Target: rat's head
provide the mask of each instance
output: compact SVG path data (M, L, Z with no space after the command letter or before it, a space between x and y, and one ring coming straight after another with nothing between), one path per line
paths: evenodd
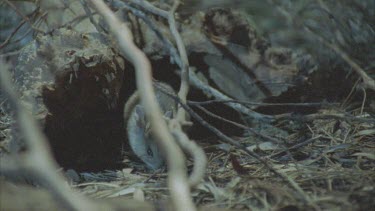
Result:
M164 158L161 151L157 145L156 141L152 138L150 128L150 123L146 119L144 110L141 105L136 105L129 119L127 127L129 140L130 145L134 153L151 169L155 170L161 168L164 164Z

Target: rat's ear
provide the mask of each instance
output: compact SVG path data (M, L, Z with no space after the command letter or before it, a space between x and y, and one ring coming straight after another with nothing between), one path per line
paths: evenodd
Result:
M171 110L169 110L165 112L164 116L170 119L172 119L173 115L173 111Z
M143 109L140 105L136 105L138 106L135 106L134 110L136 119L136 124L137 122L138 127L144 127L145 123L145 114Z

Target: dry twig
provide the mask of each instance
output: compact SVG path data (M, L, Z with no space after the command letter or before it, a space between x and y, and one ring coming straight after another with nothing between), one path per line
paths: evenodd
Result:
M218 90L202 82L199 78L193 71L188 71L189 76L188 76L190 84L197 88L201 90L206 94L214 97L219 100L226 100L230 101L235 99L231 98L222 93ZM232 103L227 104L234 109L248 116L257 120L272 121L272 117L267 115L260 114L240 104ZM168 19L169 13L154 6L148 2L144 0L138 0L140 1L133 0L129 0L134 4L139 6L145 10L155 15ZM178 66L182 71L184 68L184 63L181 58L177 55L176 51L173 46L172 46L167 43L166 47L170 54L173 58ZM157 31L157 27L150 27L152 30ZM146 23L146 24L150 25L150 22ZM161 35L161 33L157 32L157 34ZM160 36L157 37L160 39Z
M168 39L164 37L153 23L148 19L144 13L132 7L125 3L117 2L119 4L130 10L133 14L140 18L154 31L158 38L162 40L167 47L171 55L177 62L181 70L181 84L178 96L184 102L186 102L186 98L189 90L189 63L185 47L177 28L174 16L175 11L178 7L179 1L176 0L172 8L169 12L159 9L150 4L146 1L132 1L137 5L154 10L162 17L167 18L170 28L170 30L174 38L178 48L178 54L175 48ZM170 131L178 138L178 142L185 152L189 153L194 160L194 168L189 180L189 185L195 186L203 178L207 163L207 159L202 149L200 149L198 145L189 140L187 136L182 131L181 125L187 125L185 110L180 107L177 112L177 117L170 121ZM163 87L157 87L160 89Z
M22 17L22 18L25 22L29 23L30 27L34 30L40 33L43 33L43 31L35 27L29 18L26 16L20 11L19 10L13 3L8 0L4 0L18 15Z
M196 210L191 198L185 167L185 159L183 153L174 141L172 136L169 133L166 125L162 120L163 118L154 93L155 93L152 85L151 68L150 63L144 53L134 45L131 33L125 24L121 23L109 8L105 5L103 1L93 0L91 2L100 15L101 14L109 26L111 31L118 42L120 49L124 56L132 62L136 70L136 76L137 88L140 94L141 102L145 109L146 117L150 120L153 135L159 143L160 146L165 150L168 167L169 169L168 184L170 188L172 200L175 210Z
M187 105L182 103L177 96L175 96L169 93L164 91L164 93L175 99L178 103L182 107L194 118L203 126L207 128L217 136L221 141L221 142L229 144L234 146L243 151L247 154L253 157L260 162L276 175L283 179L286 182L303 196L303 200L306 202L312 203L310 198L306 195L302 189L293 179L289 177L285 174L279 171L278 171L268 163L268 161L264 159L257 154L247 149L247 148L231 138L224 134L219 130L213 126L211 125L201 117L195 112Z
M1 61L0 61L2 69L0 72L0 80L3 92L7 97L10 107L14 109L16 115L16 119L27 145L27 150L21 154L17 154L7 158L2 158L2 164L0 170L4 172L17 172L29 174L39 181L39 183L44 185L51 190L52 194L61 202L64 207L74 210L99 210L97 205L90 201L86 198L71 191L65 183L64 176L57 172L58 166L54 160L51 152L48 146L47 141L44 135L37 126L38 124L22 106L19 101L17 95L11 85L11 78L9 75L7 65Z
M12 38L17 32L26 22L25 20L22 20L19 24L12 32L3 43L0 44L0 49L4 47L9 43Z

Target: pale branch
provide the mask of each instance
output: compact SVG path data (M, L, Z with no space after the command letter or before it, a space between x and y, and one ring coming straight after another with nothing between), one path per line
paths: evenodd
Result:
M23 107L20 102L16 92L11 83L11 79L7 65L2 61L0 61L1 68L0 73L0 79L2 90L6 97L10 106L14 111L16 119L25 142L27 146L27 151L21 153L15 154L10 157L14 162L12 162L12 166L3 164L0 169L2 171L13 171L22 172L34 177L39 183L45 185L62 205L63 206L69 209L76 210L99 210L97 205L85 197L74 192L69 189L65 182L64 176L56 170L59 168L53 157L45 136L38 127L38 124ZM8 159L1 162L10 161Z
M182 103L182 101L176 96L161 89L160 89L162 92L171 97L182 107L188 112L190 116L197 120L200 124L208 129L217 136L218 136L222 143L224 143L232 145L242 150L249 155L253 157L259 161L276 174L278 174L276 170L268 164L268 162L255 153L247 149L245 146L234 140L230 137L221 132L220 130L210 124L200 116L192 109L186 104Z
M185 122L181 122L180 119L175 118L169 121L168 125L172 134L173 134L180 147L193 158L194 167L189 177L189 186L193 187L199 184L203 178L206 171L207 163L207 158L202 148L193 141L189 140L188 136L183 132L181 125L186 124ZM158 90L162 92L167 92L170 94L164 87L159 85L156 83L155 85Z
M189 64L188 57L187 55L185 46L183 42L180 34L177 29L177 25L175 19L174 14L178 7L180 3L180 1L178 0L174 0L174 3L171 10L169 12L168 17L168 21L171 33L175 40L179 54L180 57L182 62L181 73L181 82L180 89L178 93L179 98L181 99L183 103L186 103L186 100L189 89ZM177 119L178 119L182 122L184 122L186 118L186 114L184 109L180 108L179 108L177 112Z
M169 126L171 130L171 132L174 136L176 141L178 141L179 144L182 149L186 152L193 158L194 166L188 180L190 187L194 187L200 183L201 183L206 171L207 165L207 158L202 148L193 141L190 140L186 134L182 130L180 122L176 122L176 119L174 119L169 122Z
M181 74L181 82L180 89L178 95L183 102L186 103L186 99L189 89L189 63L187 53L180 34L177 29L177 26L174 15L180 3L180 0L175 0L173 6L169 12L162 10L154 6L148 2L143 0L137 1L131 0L132 3L139 6L148 11L154 14L162 17L168 20L168 22L171 33L175 40L177 46L179 57L180 62L179 63ZM177 116L178 119L183 122L185 121L185 111L182 109L178 109Z
M301 193L305 202L310 202L310 198L308 197L307 196L298 184L296 184L294 180L289 177L282 172L279 171L272 167L267 160L261 157L257 154L253 152L248 149L243 145L234 140L230 137L226 135L206 121L195 112L187 105L183 103L182 102L178 97L171 94L167 92L163 92L166 94L176 100L180 106L184 108L189 114L190 115L197 120L200 124L208 129L216 135L222 143L230 144L230 145L234 146L243 151L257 160L265 166L272 172L276 175L278 176L286 182L297 191Z
M136 80L141 102L145 109L146 117L151 121L152 134L156 139L166 154L167 163L169 171L168 179L168 183L171 193L172 202L174 206L174 210L196 210L196 208L192 201L186 173L185 158L183 153L169 132L167 127L163 120L163 118L155 96L154 89L152 85L151 65L145 54L133 43L132 35L126 24L120 22L114 14L102 0L92 0L91 2L94 7L103 18L109 26L111 31L118 43L121 53L134 65L136 72Z
M204 152L194 141L190 141L186 134L182 131L181 124L185 124L186 120L186 111L181 107L179 107L177 113L176 120L179 122L175 122L173 119L170 123L171 132L175 135L176 139L181 147L187 152L191 155L194 161L194 168L192 173L189 178L189 182L190 186L195 186L200 183L204 176L206 168L207 162L207 158ZM189 63L187 54L186 49L181 36L177 29L177 25L175 19L175 13L180 3L180 0L174 0L174 4L168 14L168 22L171 33L175 40L181 61L181 80L180 89L178 93L178 96L183 103L186 103L187 99L187 95L189 91Z
M145 13L138 9L131 6L127 3L119 1L120 0L116 0L112 2L111 2L114 7L119 8L123 8L130 11L133 15L143 20L146 25L154 32L158 39L162 41L164 48L166 48L174 62L181 68L182 66L182 61L178 54L177 50L176 49L173 45L162 33L159 29L150 19Z
M118 0L114 0L113 4L116 6L124 7L132 11L134 15L141 18L156 34L159 39L164 43L164 46L168 51L170 55L182 71L184 67L182 59L180 57L177 53L177 51L173 45L166 39L158 29L150 20L146 19L143 13L136 9L131 7L127 4ZM224 94L218 90L202 82L193 72L189 69L188 76L190 84L199 89L203 91L206 95L211 95L218 100L234 100ZM242 105L234 103L228 103L228 106L254 119L259 120L266 122L273 121L272 116L264 115L256 112ZM154 6L148 2L144 0L134 1L136 0L130 0L130 2L155 15L168 19L168 12L160 9Z
M194 186L200 181L201 181L204 175L207 163L207 158L202 149L200 149L198 145L192 141L188 140L186 135L182 136L183 132L179 129L182 127L171 127L175 130L170 130L174 134L180 134L179 137L178 142L182 149L186 152L193 158L194 162L194 168L189 178L189 185ZM141 11L128 5L127 3L116 1L115 3L126 9L131 11L135 16L143 20L151 29L156 35L164 44L168 50L172 57L178 64L181 68L183 65L182 59L181 59L172 43L166 38L149 18ZM179 120L180 124L186 124L185 115L185 111L184 114L180 116ZM184 81L187 79L183 76L180 80ZM161 89L162 87L156 85L156 88ZM186 56L186 51L184 50L185 54ZM187 60L187 55L185 59Z
M183 150L189 154L193 158L194 162L194 168L189 178L189 182L190 186L195 186L197 182L194 181L200 181L203 177L205 172L205 168L207 164L207 159L202 149L195 149L199 146L184 138L178 140L179 145L183 148ZM181 60L175 48L171 42L166 38L162 34L152 21L141 11L137 9L130 6L126 3L118 1L114 1L116 5L131 11L133 15L143 20L151 29L156 35L164 44L168 50L174 60L174 61L178 62L178 65L181 66ZM177 131L170 131L175 134L180 134L182 131L176 130ZM124 111L129 112L126 108L130 105L126 105ZM186 122L180 121L181 124L186 124ZM161 89L163 87L157 86L155 87ZM127 102L133 101L130 98ZM123 115L126 116L128 115Z

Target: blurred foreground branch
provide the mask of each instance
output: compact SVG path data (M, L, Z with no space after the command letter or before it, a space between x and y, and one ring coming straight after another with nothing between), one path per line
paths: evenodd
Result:
M19 101L17 94L11 83L11 78L8 71L9 68L7 64L0 60L0 65L2 68L0 72L0 80L3 94L7 97L10 106L13 110L16 116L16 119L27 146L27 150L21 153L12 155L1 159L0 171L30 175L41 184L47 187L57 199L61 202L62 206L72 210L98 210L96 205L81 195L79 195L70 190L66 184L63 175L56 170L59 168L53 157L48 145L46 138L39 128L37 123L31 116L22 106Z
M136 70L136 80L141 102L145 109L146 116L151 122L152 133L156 138L163 150L165 150L168 167L169 171L168 182L175 211L176 210L196 210L191 198L186 172L184 154L178 146L169 132L167 127L163 120L161 112L156 99L154 90L152 85L151 68L150 62L142 51L133 43L133 39L130 31L125 24L120 22L113 13L103 1L91 1L98 13L102 15L105 20L110 27L110 29L118 43L121 51L126 58L133 63Z

